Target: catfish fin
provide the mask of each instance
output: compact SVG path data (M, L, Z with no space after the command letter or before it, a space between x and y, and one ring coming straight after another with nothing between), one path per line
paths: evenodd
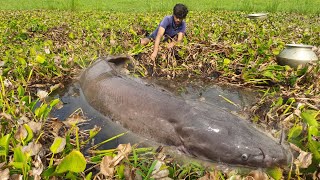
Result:
M130 60L131 59L130 56L124 55L120 55L118 56L108 56L106 60L109 62L114 63L116 66L121 65Z

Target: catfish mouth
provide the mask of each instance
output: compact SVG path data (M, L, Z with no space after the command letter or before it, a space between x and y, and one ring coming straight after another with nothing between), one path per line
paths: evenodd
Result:
M255 163L257 164L255 165L261 165L261 163L266 167L271 167L276 166L283 167L287 165L290 158L283 150L276 156L271 156L265 153L262 149L263 148L258 148L260 151L260 153L256 156L253 158L259 161ZM260 164L259 162L260 160Z
M273 164L272 159L273 158L267 158L270 156L266 156L266 155L262 149L263 148L257 148L257 154L252 154L248 156L247 154L243 154L241 155L241 159L246 165L246 160L250 159L249 160L247 163L249 166L260 166L262 165L267 167ZM246 157L247 156L249 157Z

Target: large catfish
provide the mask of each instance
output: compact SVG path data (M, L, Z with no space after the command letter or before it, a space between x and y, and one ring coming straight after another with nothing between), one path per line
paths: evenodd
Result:
M137 134L160 143L182 147L184 151L198 158L218 162L222 162L235 165L243 165L257 167L287 166L291 159L291 153L280 144L254 127L248 122L235 115L223 110L217 106L212 106L212 108L200 108L168 92L142 82L142 81L126 75L121 74L117 69L117 64L129 59L129 57L120 56L114 57L100 58L82 73L80 80L81 87L86 98L90 105L100 112L119 122L126 128Z

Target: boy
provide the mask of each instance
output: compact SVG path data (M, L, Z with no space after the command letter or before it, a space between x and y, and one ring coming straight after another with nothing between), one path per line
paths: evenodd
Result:
M160 41L163 36L168 36L171 38L178 36L177 43L181 42L185 34L186 30L186 25L185 21L182 20L186 18L186 17L188 13L188 10L186 6L182 4L176 4L173 9L173 15L164 17L158 27L152 34L145 38L141 39L141 45L145 45L149 43L151 40L155 40L153 53L152 53L150 57L153 61L154 60L156 59L159 48ZM175 44L177 42L173 41L172 42L168 44L168 48L172 48Z

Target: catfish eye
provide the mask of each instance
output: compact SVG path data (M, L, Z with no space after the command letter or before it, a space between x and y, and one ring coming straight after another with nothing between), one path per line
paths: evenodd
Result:
M241 159L245 161L248 160L248 155L246 154L242 154L241 157Z

